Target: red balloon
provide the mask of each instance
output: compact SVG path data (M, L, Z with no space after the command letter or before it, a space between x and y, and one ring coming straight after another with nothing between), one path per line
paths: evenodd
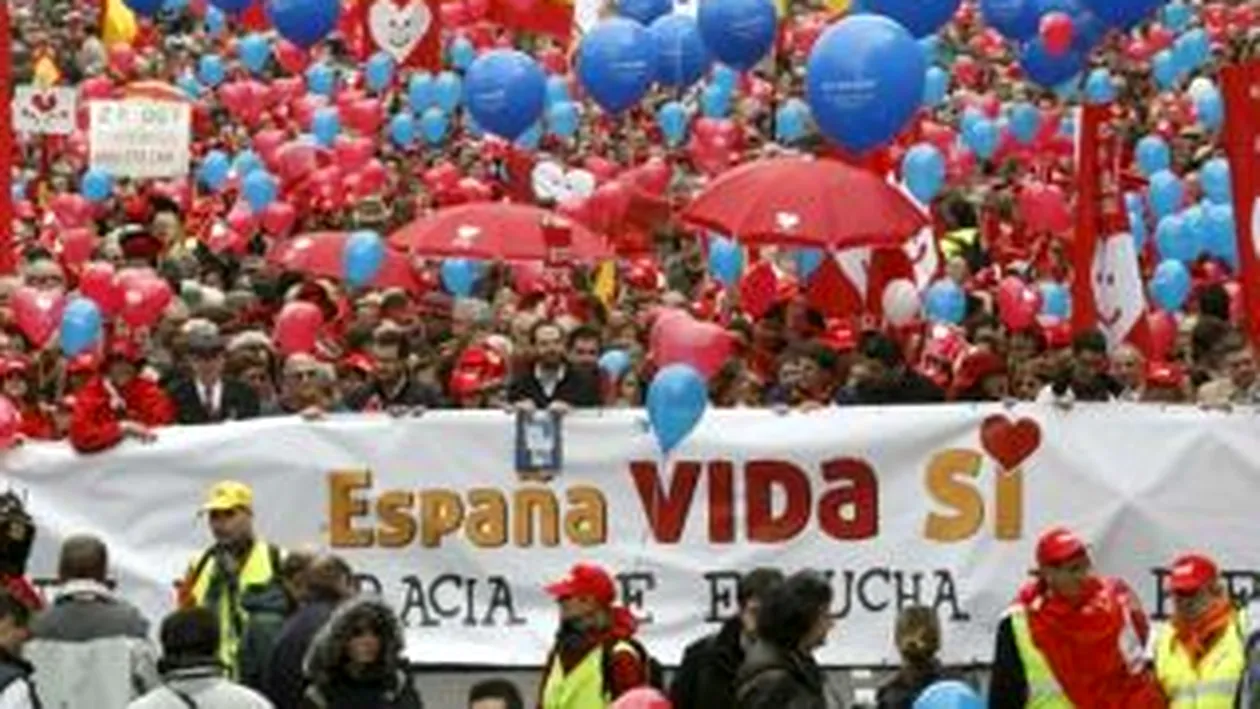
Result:
M258 226L258 217L252 211L248 203L243 200L236 202L228 214L226 218L227 223L230 228L239 233L251 236Z
M169 285L149 269L145 269L134 275L124 272L123 281L121 319L132 328L148 327L156 324L171 301L173 296Z
M460 178L460 170L448 162L444 161L435 165L424 173L422 179L431 192L438 193L447 192L454 189Z
M308 353L315 349L320 329L323 325L323 314L316 305L303 301L294 301L286 304L276 318L273 334L273 338L282 353L287 356L298 353Z
M300 141L292 141L279 147L274 154L278 174L284 183L289 184L296 183L307 177L318 168L318 156L319 148L312 144Z
M358 172L359 180L359 187L364 195L378 195L382 193L388 184L388 172L380 160L372 159Z
M125 76L130 76L135 70L137 57L135 52L129 44L123 43L116 43L109 47L108 52L108 60L110 68L116 73Z
M720 326L710 323L698 321L685 311L671 309L660 314L653 325L650 336L650 353L654 364L659 368L678 363L690 364L707 379L715 374L730 357L733 341L730 333Z
M95 302L103 315L110 318L117 313L121 307L122 301L121 292L115 281L116 273L113 265L107 262L92 262L85 266L80 276L79 290L82 295Z
M59 325L65 305L65 294L58 290L38 290L29 286L23 286L15 291L11 298L11 306L16 324L21 332L34 347L41 348L45 346Z
M21 421L21 416L18 410L6 396L0 396L0 449L10 449L17 442L20 431Z
M262 161L270 168L275 165L278 149L287 141L288 137L284 131L276 129L268 129L259 132L254 139L254 149Z
M1147 322L1151 351L1149 355L1152 360L1166 360L1173 348L1177 335L1177 326L1174 316L1166 311L1154 310L1147 314Z
M286 40L280 39L275 43L274 55L279 65L287 72L294 74L304 71L310 63L309 53Z
M671 709L672 704L668 698L661 694L657 689L641 687L628 691L620 697L611 705L609 709Z
M86 261L91 255L96 246L97 238L89 229L81 227L62 230L60 237L61 255L62 262L70 266L76 266Z
M205 241L208 248L216 254L225 254L244 255L248 248L248 239L221 222L216 222L210 229Z
M334 151L338 166L346 173L357 172L365 167L372 158L375 152L375 144L372 139L362 136L356 137L338 136L334 144Z
M274 237L283 237L289 235L296 223L297 211L291 204L281 201L272 201L263 211L261 217L261 224L264 231Z
M1041 308L1041 297L1039 291L1030 287L1017 277L1006 277L999 283L997 294L997 300L999 316L1004 324L1013 331L1022 331L1033 325Z
M340 113L341 121L347 126L358 132L362 136L373 136L380 128L383 122L383 114L381 102L377 99L365 98L353 102L347 107L341 109Z
M487 17L490 7L489 0L465 0L464 5L467 9L468 16L475 21L479 21Z
M461 27L469 22L468 10L464 3L460 2L443 2L439 9L439 13L443 27L454 28Z
M1053 11L1042 16L1040 23L1040 37L1048 52L1052 55L1061 55L1070 50L1074 36L1074 27L1071 17L1065 13L1057 11Z
M52 213L62 227L67 228L76 228L85 225L92 216L93 207L83 196L76 194L58 194L51 202L49 206Z

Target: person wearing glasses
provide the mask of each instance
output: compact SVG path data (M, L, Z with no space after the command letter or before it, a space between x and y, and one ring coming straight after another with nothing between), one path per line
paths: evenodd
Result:
M182 378L172 385L169 393L176 407L176 417L179 424L195 425L256 418L259 414L259 401L253 389L241 381L224 377L225 357L224 344L216 326L194 330L188 336L186 349L190 362L191 376Z

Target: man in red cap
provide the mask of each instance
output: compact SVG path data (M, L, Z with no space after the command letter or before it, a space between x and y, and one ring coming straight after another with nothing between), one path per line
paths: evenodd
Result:
M1221 582L1216 564L1209 557L1199 554L1187 554L1174 560L1168 583L1173 598L1174 610L1171 622L1160 628L1154 644L1155 671L1170 707L1174 709L1233 709L1247 665L1248 613L1236 610Z
M1156 709L1166 705L1158 684L1142 656L1150 626L1137 598L1122 580L1095 575L1086 545L1076 534L1060 526L1043 533L1036 546L1037 566L1033 579L1021 589L1014 603L999 625L989 703L995 709L1034 707L1041 709L1126 709L1131 708Z
M144 361L139 345L129 340L119 339L110 344L102 373L96 375L77 392L69 430L69 438L74 447L81 452L95 452L111 448L127 437L147 442L154 440L153 428L173 423L175 416L174 406L158 384L141 374Z
M566 577L546 587L546 591L559 602L560 621L555 644L546 661L540 693L540 709L604 709L625 692L649 683L650 660L645 650L634 638L636 624L628 609L615 605L616 591L612 577L599 566L581 563L574 565Z

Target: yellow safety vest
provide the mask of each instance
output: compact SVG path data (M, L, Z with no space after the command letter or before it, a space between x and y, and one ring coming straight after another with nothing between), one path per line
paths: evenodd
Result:
M611 698L604 688L604 647L597 647L566 675L558 655L553 657L544 681L542 696L542 709L605 709L611 704ZM627 649L633 650L633 646L626 643L617 643L614 647L614 653Z
M1028 688L1028 698L1025 706L1029 709L1074 709L1074 706L1063 691L1048 662L1033 640L1027 617L1026 611L1021 605L1010 611L1009 616L1014 637Z
M1238 688L1247 665L1244 643L1244 635L1247 621L1245 612L1238 612L1232 622L1196 667L1177 639L1175 631L1170 622L1161 628L1155 646L1155 667L1157 676L1172 709L1233 709Z
M269 584L277 572L272 566L270 545L260 539L255 541L238 575L235 593L221 593L218 598L218 608L209 608L218 614L221 635L218 656L221 662L235 678L237 667L237 655L240 639L237 634L237 628L243 625L246 619L241 603L242 591L251 586ZM192 583L192 598L197 606L209 607L207 597L211 582L217 570L217 561L211 554Z

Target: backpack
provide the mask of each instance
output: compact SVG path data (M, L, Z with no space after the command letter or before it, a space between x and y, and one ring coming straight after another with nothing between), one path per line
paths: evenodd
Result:
M602 665L602 673L604 688L612 685L612 658L617 645L628 645L640 659L644 666L646 677L647 685L664 693L668 692L664 666L636 638L626 638L622 639L612 639L605 642L603 650Z

